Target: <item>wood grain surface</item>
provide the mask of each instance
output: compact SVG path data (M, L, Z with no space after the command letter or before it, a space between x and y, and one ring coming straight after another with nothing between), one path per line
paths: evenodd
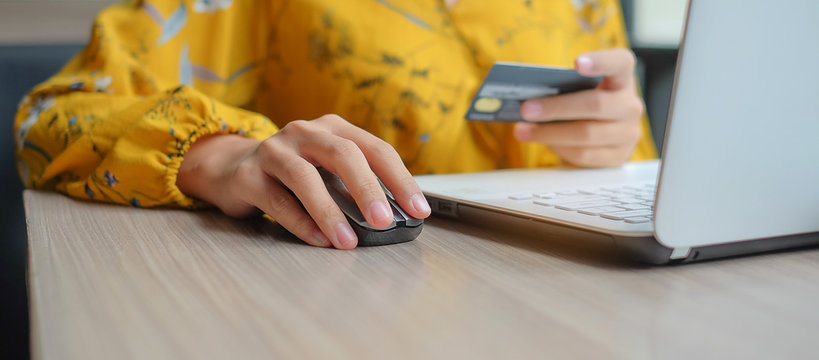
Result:
M745 358L816 358L819 327L819 250L805 250L671 267L644 267L578 248L559 247L538 239L519 238L442 219L429 219L421 236L411 243L346 251L315 248L302 244L277 225L265 220L235 220L215 212L191 212L179 210L146 210L76 201L57 194L25 191L29 241L29 279L33 355L39 359L467 359L612 358L632 359Z

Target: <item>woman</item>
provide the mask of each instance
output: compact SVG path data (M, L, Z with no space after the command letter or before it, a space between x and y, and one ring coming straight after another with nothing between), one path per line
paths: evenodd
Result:
M368 221L376 227L387 227L392 218L376 174L410 214L423 219L431 212L411 174L474 171L512 167L545 167L564 163L589 167L616 166L630 160L656 157L634 80L634 57L627 49L619 5L615 0L349 0L342 2L331 0L143 0L114 5L97 18L89 45L59 73L36 88L22 102L15 123L20 174L27 187L57 190L81 198L143 206L195 206L208 202L231 216L246 216L262 210L310 245L351 249L358 244L354 233L325 190L315 167L322 166L342 177ZM576 68L581 74L606 76L596 90L527 101L521 109L526 120L575 119L571 122L503 124L468 123L462 117L483 75L495 61L514 61Z

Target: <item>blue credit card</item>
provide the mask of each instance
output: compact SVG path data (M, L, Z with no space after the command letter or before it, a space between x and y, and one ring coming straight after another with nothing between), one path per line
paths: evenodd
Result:
M467 120L478 121L516 122L523 121L520 111L521 105L525 100L586 90L593 89L602 81L603 77L589 77L581 75L572 69L548 67L527 64L503 62L496 62L490 70L474 98L465 116Z

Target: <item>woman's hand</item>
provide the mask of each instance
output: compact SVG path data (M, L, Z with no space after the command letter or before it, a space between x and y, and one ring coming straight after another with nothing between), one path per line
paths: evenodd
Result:
M345 217L328 193L316 167L321 166L338 175L345 184L369 223L377 228L385 228L393 222L393 215L376 175L380 178L406 212L417 218L426 218L430 213L430 208L420 189L391 145L335 115L326 115L311 121L295 121L286 125L275 135L261 142L235 135L221 135L200 139L193 144L180 167L177 184L182 192L215 205L228 215L239 217L250 215L260 209L302 240L315 246L351 249L357 246L357 238Z
M576 59L575 68L580 74L588 76L606 76L596 89L568 94L529 100L524 103L521 109L522 117L528 121L573 120L540 124L528 123L516 123L515 134L518 140L526 142L538 142L546 145L557 155L565 161L576 166L591 167L606 167L619 166L628 160L642 135L641 118L644 111L644 105L637 92L634 75L635 58L632 52L623 48L591 52L581 55Z

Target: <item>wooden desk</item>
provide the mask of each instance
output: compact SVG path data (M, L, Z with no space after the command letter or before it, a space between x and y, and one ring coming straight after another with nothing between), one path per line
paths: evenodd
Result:
M429 220L420 238L407 244L347 251L312 248L297 241L276 225L263 220L237 221L214 212L190 212L175 210L145 210L75 201L56 194L27 191L24 196L29 229L29 276L34 356L43 359L279 359L342 358L367 359L484 358L505 359L562 358L688 359L708 357L751 358L816 358L819 329L819 250L808 250L673 267L643 267L527 239L514 238L440 219Z

